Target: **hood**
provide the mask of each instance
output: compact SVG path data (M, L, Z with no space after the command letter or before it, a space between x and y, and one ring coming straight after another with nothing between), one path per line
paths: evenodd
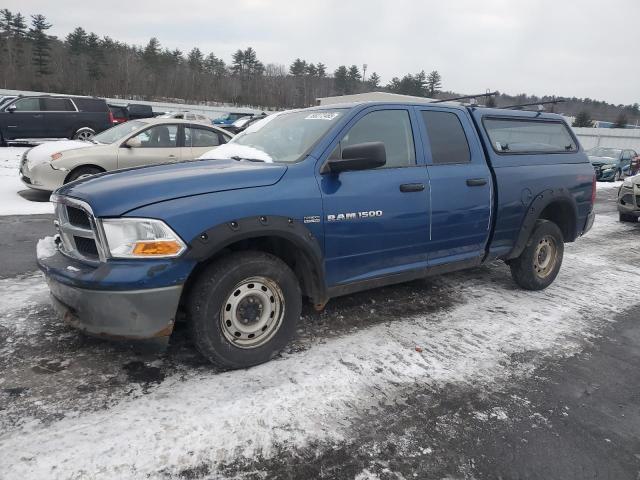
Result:
M58 189L55 193L69 196L88 202L96 216L117 216L143 206L176 198L238 189L273 185L279 181L287 170L286 166L272 164L230 160L201 160L129 169L106 173L73 182Z
M29 164L29 168L42 163L51 162L51 155L58 152L67 152L73 150L83 149L100 146L89 142L74 140L64 140L62 141L54 141L46 142L31 149L29 151L27 155L27 160Z
M618 164L618 160L608 157L588 156L589 160L592 164L593 165L597 166L608 165L612 165L614 166Z

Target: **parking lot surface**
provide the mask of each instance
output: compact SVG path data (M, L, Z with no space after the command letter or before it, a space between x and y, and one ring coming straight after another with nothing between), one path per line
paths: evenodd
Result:
M224 372L213 369L192 349L183 326L178 327L165 352L151 344L111 342L89 338L60 323L51 309L43 276L35 270L33 246L38 237L52 234L49 216L0 216L0 452L0 479L214 478L312 478L335 479L482 478L592 478L637 479L640 473L640 360L637 287L640 276L640 224L618 223L615 207L616 185L599 185L596 223L591 233L566 247L563 267L555 283L543 292L517 290L504 263L331 300L322 314L306 309L300 322L298 339L275 361L247 370Z

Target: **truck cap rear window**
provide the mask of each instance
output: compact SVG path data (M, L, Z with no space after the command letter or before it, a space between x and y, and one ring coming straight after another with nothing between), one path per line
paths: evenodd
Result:
M577 151L577 145L567 126L562 121L529 119L523 118L503 118L485 117L482 121L493 148L498 154L528 154L551 153L569 153Z

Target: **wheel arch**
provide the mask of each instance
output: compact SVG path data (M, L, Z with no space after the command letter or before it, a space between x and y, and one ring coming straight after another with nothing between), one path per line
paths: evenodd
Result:
M66 184L70 181L69 179L74 173L80 169L85 168L95 168L101 171L98 173L103 173L107 171L104 167L94 164L82 164L80 165L74 166L68 173L65 177L64 183Z
M566 189L562 188L557 190L547 190L541 193L532 201L522 222L519 235L514 247L507 257L508 260L518 257L522 252L535 227L537 220L542 219L551 221L559 227L562 233L565 242L573 242L577 237L578 216L575 201Z
M198 262L185 284L185 293L189 291L192 283L203 269L226 253L245 250L261 251L272 254L285 262L292 270L298 279L303 295L308 297L316 305L325 303L328 299L321 248L315 236L300 222L288 217L272 216L256 216L231 221L204 231L189 242L191 248L187 255Z

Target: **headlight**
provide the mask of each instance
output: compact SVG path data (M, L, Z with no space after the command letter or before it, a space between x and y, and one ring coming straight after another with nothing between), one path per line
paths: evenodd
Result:
M186 248L185 244L175 232L162 221L153 219L135 218L120 218L116 219L104 219L100 221L107 241L107 248L113 258L159 258L176 257L183 253Z

